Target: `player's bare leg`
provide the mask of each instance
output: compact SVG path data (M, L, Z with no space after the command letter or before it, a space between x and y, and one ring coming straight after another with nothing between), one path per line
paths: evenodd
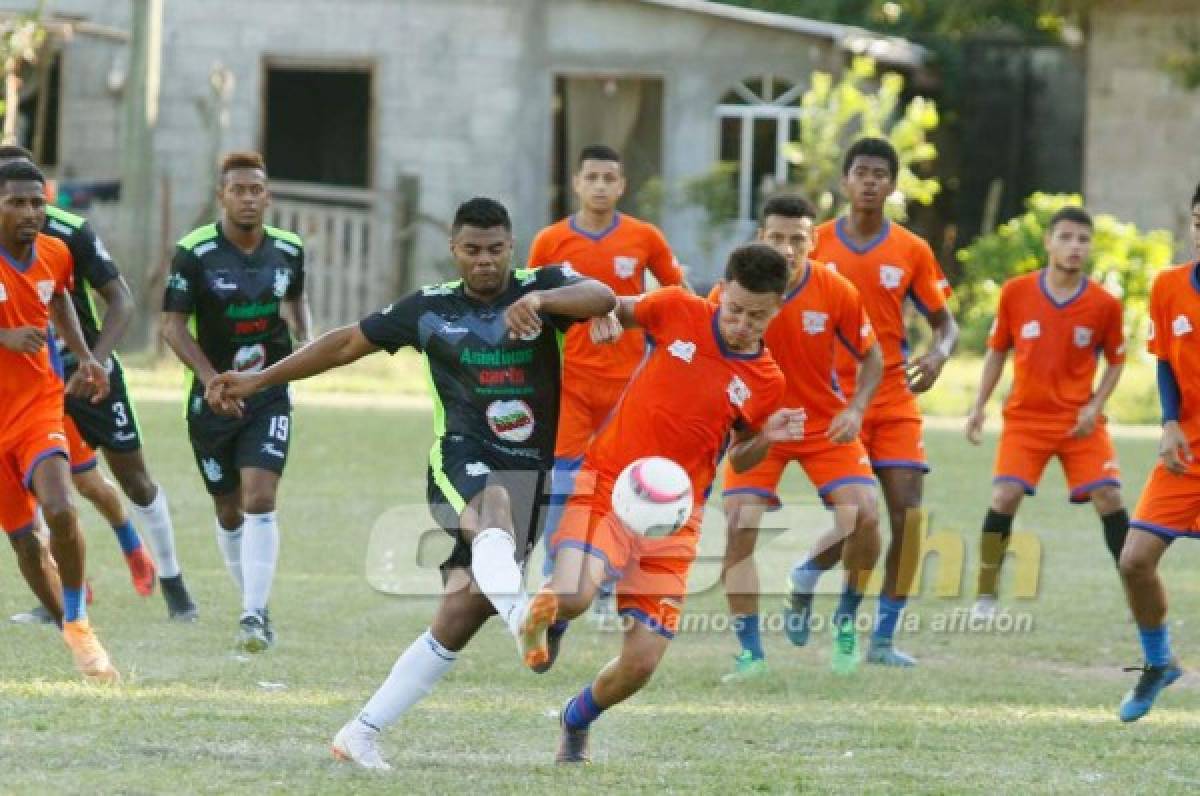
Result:
M981 535L980 560L977 585L977 598L971 612L975 617L989 618L995 614L997 602L999 579L1003 562L1008 549L1014 517L1025 495L1024 485L1010 480L1000 480L993 483L992 494L989 510L984 520Z
M58 567L62 588L63 627L64 639L72 653L77 667L87 679L99 682L117 682L121 677L92 631L86 615L84 574L85 568L85 545L76 510L70 498L70 472L66 457L50 456L39 463L32 472L32 487L50 531L50 550Z
M913 658L895 649L893 641L895 630L912 588L920 558L921 538L924 520L921 508L923 493L924 474L921 470L906 468L885 468L877 471L888 513L891 535L886 552L884 582L879 599L877 620L867 657L868 662L906 668L914 666L916 662Z
M275 512L280 474L256 467L245 467L240 470L240 488L242 523L240 554L242 582L242 613L239 622L239 647L250 652L261 652L274 643L274 631L268 615L268 603L278 561L279 545L279 530Z
M734 670L722 676L722 683L736 683L759 677L767 673L765 654L761 643L759 608L760 581L754 556L760 524L767 505L765 498L751 494L733 494L725 497L724 504L726 519L726 542L721 577L734 627L741 649L735 660Z
M631 622L626 629L620 654L603 668L591 685L587 686L567 703L561 715L561 740L555 761L559 763L589 763L588 736L591 723L604 711L631 697L650 681L669 645L669 639L638 622Z
M356 717L347 722L338 732L331 745L334 757L369 769L388 770L390 766L378 751L378 738L381 732L395 723L421 699L425 697L452 667L460 652L495 611L490 601L477 590L469 569L457 568L447 571L442 596L429 629L414 641L395 663L389 676Z
M176 621L195 621L198 616L197 609L186 587L176 554L174 531L165 491L150 477L141 450L120 452L103 449L104 458L121 489L132 504L140 526L154 559L163 596L167 604L169 618Z
M73 475L73 481L76 491L96 508L114 531L129 569L134 588L143 597L152 593L155 583L155 569L154 564L133 527L120 495L116 488L100 471L96 466L83 472Z
M1166 618L1168 605L1165 589L1158 571L1159 562L1170 544L1165 538L1135 527L1129 532L1120 559L1120 571L1128 602L1134 619L1137 624L1145 658L1138 684L1126 695L1120 706L1119 715L1123 721L1135 721L1148 713L1158 694L1182 675L1182 670L1172 654Z
M829 495L833 508L836 528L848 528L848 534L842 544L842 558L845 575L843 590L832 620L834 634L831 664L835 674L850 675L857 669L859 662L857 623L859 608L881 549L876 489L857 483L837 488Z
M48 547L37 532L32 529L26 533L14 537L10 536L9 541L16 555L18 567L28 585L54 623L61 627L63 615L62 602L62 587L57 568Z

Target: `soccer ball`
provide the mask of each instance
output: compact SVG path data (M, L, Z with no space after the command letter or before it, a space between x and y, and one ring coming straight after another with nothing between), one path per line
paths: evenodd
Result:
M664 457L652 456L634 461L621 472L614 485L612 496L612 507L618 519L631 531L648 536L665 536L675 532L686 523L693 509L692 483L685 470L677 463Z

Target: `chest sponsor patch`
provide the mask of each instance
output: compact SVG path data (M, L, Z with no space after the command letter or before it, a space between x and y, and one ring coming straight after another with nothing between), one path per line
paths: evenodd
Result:
M486 408L486 415L489 426L494 435L503 440L511 442L525 442L533 435L535 427L535 419L531 408L526 402L519 400L495 401Z
M243 373L257 373L265 367L266 361L266 353L265 348L261 343L242 347L235 353L232 363L233 370Z

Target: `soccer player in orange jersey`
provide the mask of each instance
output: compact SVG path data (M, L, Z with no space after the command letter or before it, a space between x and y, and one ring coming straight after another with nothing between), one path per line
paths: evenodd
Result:
M569 265L574 271L608 285L619 296L637 296L645 291L647 270L663 286L683 284L684 276L662 233L653 225L616 211L627 186L620 154L604 144L583 147L572 184L579 203L579 212L541 230L530 247L529 266L533 268L559 264ZM587 444L609 416L644 353L645 342L642 334L627 334L608 346L591 342L587 325L578 325L566 333L558 431L551 482L551 505L545 524L546 547L549 551L564 503L571 492ZM544 574L548 575L550 563L547 557Z
M880 553L876 484L867 452L858 437L862 419L882 376L883 358L856 288L836 272L810 260L815 209L806 199L782 195L766 201L757 239L775 247L789 261L789 282L782 309L769 326L763 340L787 379L786 405L805 409L805 439L799 443L774 445L760 465L738 474L727 460L723 469L727 537L723 568L723 582L741 649L733 670L721 679L730 684L766 674L766 662L759 631L759 579L753 557L763 513L781 508L777 485L788 462L798 462L834 516L837 538L844 539L843 560L848 579L835 618L834 668L840 673L850 673L858 664L857 639L854 623L865 585ZM833 379L834 354L841 347L862 363L856 393L851 403L836 389ZM719 286L709 298L719 300Z
M718 305L673 286L638 298L620 298L616 315L622 328L643 328L656 344L646 362L631 381L614 416L589 445L573 496L569 499L551 552L555 562L550 580L530 603L521 629L527 666L543 672L552 661L549 627L584 612L602 583L615 577L618 612L627 619L621 653L564 708L558 762L587 762L588 725L603 711L632 696L648 682L676 632L690 566L696 555L703 504L711 486L720 457L727 444L733 465L741 471L758 464L773 443L795 441L803 435L803 412L781 408L786 380L760 338L780 307L788 276L786 259L769 245L753 244L736 249L729 258L726 282ZM649 455L665 456L679 463L690 475L696 508L684 527L666 537L639 536L622 526L610 509L614 478L631 462ZM612 321L606 317L592 326L603 327Z
M69 296L74 265L65 243L39 232L45 217L45 178L31 162L17 161L0 166L0 301L0 521L17 555L19 566L30 587L56 619L61 616L64 638L82 675L91 680L114 683L120 676L91 628L86 615L84 575L84 538L70 492L71 477L63 428L64 405L63 386L51 364L47 343L51 320L81 365L67 386L67 392L102 400L108 390L107 374L86 345ZM50 547L57 569L33 531L35 507L39 503L50 532Z
M1151 325L1147 348L1157 359L1158 381L1163 423L1158 462L1148 478L1132 517L1131 527L1120 557L1120 570L1126 594L1140 637L1145 660L1138 683L1124 698L1118 711L1121 721L1136 721L1150 711L1159 693L1181 676L1182 670L1171 650L1167 622L1167 597L1157 568L1167 548L1176 538L1200 538L1200 464L1193 453L1200 448L1200 346L1196 345L1200 329L1200 260L1171 268L1158 275L1151 289L1149 313ZM1191 200L1192 237L1196 251L1200 253L1200 184Z
M983 523L976 617L991 617L995 611L998 580L1016 511L1025 495L1033 495L1048 460L1056 455L1064 468L1073 504L1091 501L1102 521L1105 542L1115 562L1119 559L1130 521L1120 493L1118 458L1105 424L1103 409L1121 377L1125 354L1121 302L1083 273L1091 250L1093 223L1083 208L1065 207L1053 215L1044 240L1048 261L1047 268L1014 278L1004 284L989 339L978 394L967 421L966 434L971 443L980 444L986 404L1001 377L1009 351L1014 351L1014 381L1004 407L1004 422L995 464L991 504ZM1108 365L1097 387L1093 390L1099 355L1103 354Z
M892 536L885 557L885 576L867 659L869 663L906 667L914 666L916 660L894 648L893 637L915 577L923 518L921 507L925 472L929 471L922 439L922 420L915 396L932 388L958 339L958 328L945 303L945 280L926 241L885 217L884 204L895 189L899 158L890 143L879 138L861 138L848 149L843 160L842 188L850 202L850 214L819 226L812 257L843 274L858 288L884 355L884 377L863 421L861 434L886 502ZM813 590L820 575L841 559L840 543L815 550L792 570L793 591L786 624L792 643L805 643ZM909 360L904 317L905 300L911 300L934 332L930 351L914 360ZM852 395L858 362L852 355L838 355L837 376L844 394Z

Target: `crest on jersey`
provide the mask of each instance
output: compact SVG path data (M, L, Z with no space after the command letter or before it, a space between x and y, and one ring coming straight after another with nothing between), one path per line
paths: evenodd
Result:
M1085 348L1091 345L1093 337L1093 330L1087 327L1077 326L1074 329L1074 343L1076 347Z
M1036 319L1028 322L1021 327L1021 339L1035 339L1040 337L1041 333L1040 324Z
M1180 314L1172 321L1172 333L1177 337L1189 334L1194 330L1188 317L1184 314Z
M740 408L749 400L751 393L748 387L736 374L731 380L727 387L727 394L729 399L732 404Z
M275 270L274 278L273 291L276 298L282 299L286 294L291 282L291 275L289 270L280 268Z
M824 312L806 310L803 312L802 319L803 328L805 332L811 335L816 335L825 332L829 315Z
M903 279L904 271L899 266L885 264L880 266L880 281L882 286L887 289L892 290L899 288Z
M55 289L55 282L52 280L39 280L36 284L37 292L42 303L48 305L53 298Z
M628 279L633 277L639 262L636 257L622 256L614 256L613 263L615 275L620 279Z
M667 350L673 356L682 360L687 363L691 363L695 354L697 347L694 342L677 339L669 345Z
M7 292L4 284L0 282L0 302L7 301Z

